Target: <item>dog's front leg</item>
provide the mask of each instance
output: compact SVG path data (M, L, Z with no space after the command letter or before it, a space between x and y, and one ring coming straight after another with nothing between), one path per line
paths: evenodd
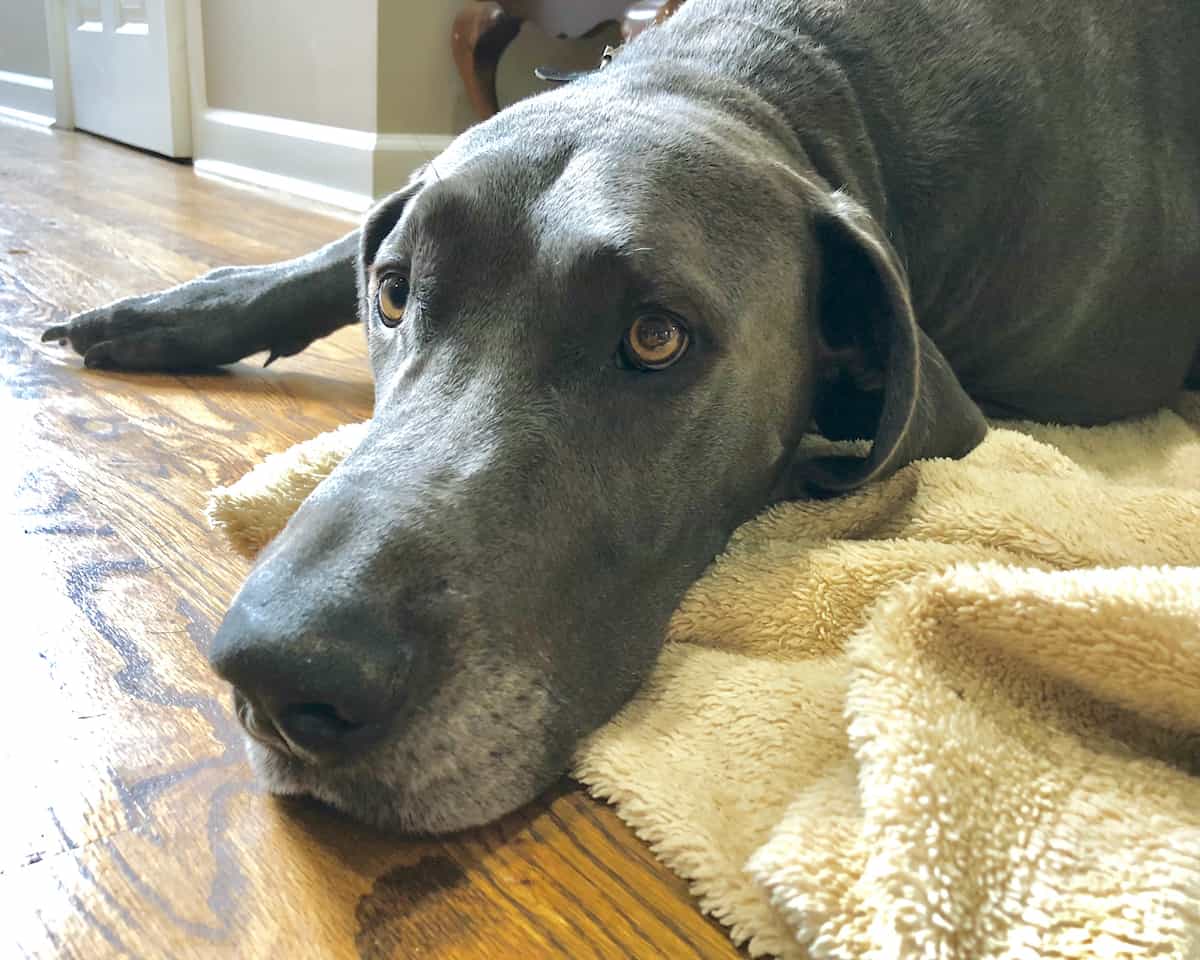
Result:
M175 370L208 368L231 363L256 352L269 351L268 361L297 353L313 341L357 319L356 266L359 238L358 230L308 255L271 265L221 268L159 293L125 299L78 315L65 324L46 329L42 340L69 342L88 366L140 370Z

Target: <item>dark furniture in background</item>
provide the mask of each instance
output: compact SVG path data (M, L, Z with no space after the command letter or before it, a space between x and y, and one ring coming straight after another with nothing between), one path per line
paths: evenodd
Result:
M589 37L612 22L620 23L623 40L628 40L647 27L668 18L683 0L587 0L483 0L466 7L454 20L451 42L454 59L473 107L482 120L499 111L496 89L496 70L500 57L519 32L523 22L532 22L548 35L571 38Z

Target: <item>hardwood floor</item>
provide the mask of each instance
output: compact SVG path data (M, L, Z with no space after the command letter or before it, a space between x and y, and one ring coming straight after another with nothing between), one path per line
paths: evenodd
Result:
M105 957L720 957L737 955L718 926L700 916L682 883L662 868L611 812L565 780L549 796L494 826L444 841L411 842L368 830L309 803L281 802L265 796L250 777L226 692L206 667L203 653L247 565L224 550L201 515L207 491L295 441L371 412L371 388L361 331L350 328L267 371L247 364L210 376L149 376L87 371L67 349L37 342L41 329L83 308L187 279L212 266L295 256L350 229L345 219L196 177L190 169L96 139L0 122L0 595L9 630L0 672L0 767L7 782L0 840L0 956Z

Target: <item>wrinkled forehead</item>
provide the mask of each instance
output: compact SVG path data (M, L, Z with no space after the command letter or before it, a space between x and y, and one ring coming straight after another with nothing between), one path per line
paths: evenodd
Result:
M428 187L413 205L413 228L465 244L499 246L550 269L569 269L578 261L617 255L655 264L662 270L710 273L760 261L771 235L763 216L780 205L756 171L753 158L712 136L685 137L677 130L648 131L626 123L606 133L592 130L571 135L517 129L514 134L466 143L437 160L427 175Z
M734 302L761 301L764 276L782 276L796 247L777 182L763 173L770 146L752 129L720 111L668 94L616 96L600 87L573 91L567 88L521 102L465 132L430 165L423 178L424 187L405 211L399 228L384 246L401 249L428 275L452 278L465 303L474 297L539 294L539 303L571 297L582 285L608 287L631 275L698 293L726 313Z

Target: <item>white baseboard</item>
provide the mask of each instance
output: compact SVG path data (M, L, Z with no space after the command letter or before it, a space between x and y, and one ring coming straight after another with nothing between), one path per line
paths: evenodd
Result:
M55 120L56 104L53 81L49 78L0 70L0 107L5 114L28 122L46 125L52 124Z
M368 195L338 189L322 184L210 158L198 158L193 161L194 172L201 175L295 195L358 213L364 212L371 204L372 198Z
M415 134L381 134L225 109L205 108L193 124L195 164L197 171L287 191L360 212L367 209L374 199L403 186L411 172L440 153L453 139L447 136Z

